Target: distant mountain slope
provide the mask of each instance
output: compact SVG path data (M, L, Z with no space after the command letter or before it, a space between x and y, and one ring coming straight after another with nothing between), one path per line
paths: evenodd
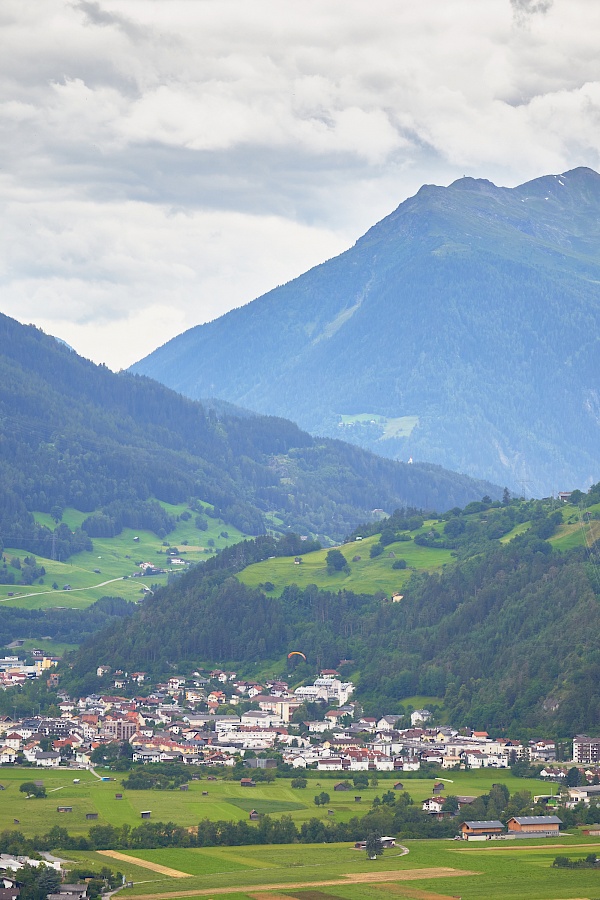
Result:
M31 510L50 512L56 507L72 506L85 513L107 508L109 517L126 518L131 527L168 531L168 516L151 498L176 503L196 498L212 504L223 519L250 534L262 533L267 525L284 530L289 527L339 540L377 507L390 511L399 506L431 506L442 510L488 494L498 496L501 489L433 466L400 465L339 441L315 439L290 422L272 417L218 414L146 378L125 373L117 374L83 359L43 332L0 315L0 545L19 547L50 557L52 532L34 523ZM71 539L71 531L62 525L67 544ZM75 550L64 547L62 558Z
M350 250L220 319L185 332L132 367L192 397L216 396L262 412L287 416L314 433L340 436L389 456L430 460L454 469L540 493L593 483L600 474L600 174L580 167L561 176L545 176L510 190L466 177L446 188L427 185L366 233Z

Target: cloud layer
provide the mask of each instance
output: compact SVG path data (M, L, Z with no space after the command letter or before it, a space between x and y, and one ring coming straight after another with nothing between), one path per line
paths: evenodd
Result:
M600 82L597 64L600 8L584 0L434 0L417 5L388 0L334 2L277 0L47 0L3 0L0 16L0 194L4 238L0 247L1 311L63 337L84 355L116 368L126 366L182 330L239 305L345 248L372 224L426 182L446 183L466 173L508 185L582 164L600 168Z

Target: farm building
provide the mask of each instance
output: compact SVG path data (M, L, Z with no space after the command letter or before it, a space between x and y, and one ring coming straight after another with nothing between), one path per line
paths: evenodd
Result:
M556 816L530 816L528 817L512 817L507 823L509 833L524 836L532 835L535 836L558 836L559 830L562 820Z
M467 840L480 839L488 839L499 835L504 832L504 826L502 822L498 820L482 820L480 821L466 821L461 824L461 831L463 839Z

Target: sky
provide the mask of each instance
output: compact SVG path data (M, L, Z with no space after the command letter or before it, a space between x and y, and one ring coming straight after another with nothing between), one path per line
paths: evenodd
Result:
M600 5L592 0L203 0L2 0L0 7L0 312L62 338L82 355L116 370L125 368L186 329L241 305L351 246L358 237L426 183L448 184L465 174L508 186L584 164L600 171Z

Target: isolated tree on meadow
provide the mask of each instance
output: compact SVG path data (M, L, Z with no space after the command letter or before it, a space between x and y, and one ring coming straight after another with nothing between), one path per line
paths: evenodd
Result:
M19 790L27 795L28 798L32 797L35 798L42 798L46 797L46 791L44 787L40 785L37 785L33 782L26 782L21 784Z
M334 549L329 550L326 556L326 563L328 572L331 573L338 571L342 571L348 568L347 560L340 550L334 548Z
M368 859L373 860L383 854L384 850L380 835L375 832L371 832L367 837L365 845L366 853Z

